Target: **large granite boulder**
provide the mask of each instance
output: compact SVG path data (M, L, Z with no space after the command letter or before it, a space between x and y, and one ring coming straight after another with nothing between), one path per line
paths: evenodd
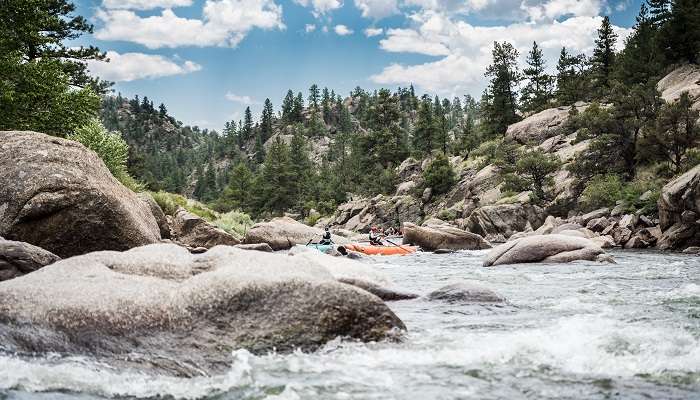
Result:
M412 196L408 195L387 196L379 195L369 199L359 199L340 205L331 224L348 230L367 233L371 227L376 225L385 229L391 227L397 228L404 222L412 222L416 223L422 219L423 214L421 201Z
M511 125L507 128L506 137L517 141L522 144L533 143L539 144L550 138L560 134L565 133L566 123L569 119L570 107L559 107L544 110L528 117L521 121ZM580 103L575 106L579 111L583 111L588 105Z
M439 249L458 250L469 250L488 249L492 246L479 235L469 232L444 224L438 224L421 227L410 223L404 223L403 228L403 244L412 244L420 246L424 250L431 251Z
M311 227L288 217L275 218L268 222L263 222L255 224L246 234L243 240L245 244L266 243L275 251L288 249L298 244L306 244L310 241L316 241L320 240L324 232L322 229ZM350 241L340 236L333 236L333 241L337 244L344 244Z
M27 243L7 240L0 238L0 281L12 279L29 273L37 270L47 265L57 262L61 258L54 254L38 247Z
M191 248L203 248L208 249L218 245L226 245L233 246L241 243L241 239L209 223L200 217L188 212L180 206L172 217L172 235L175 241Z
M138 193L138 197L148 206L151 212L154 217L159 228L160 234L162 239L171 239L171 232L168 220L164 212L158 204L149 193L145 192L141 192L143 193Z
M657 83L657 90L661 93L661 97L667 102L673 102L679 99L683 92L687 92L696 99L694 106L695 109L700 109L700 66L693 64L687 64L676 69L667 75Z
M122 250L157 242L161 239L158 225L148 206L131 191L119 183L111 174L97 154L76 142L58 138L35 132L0 131L0 230L0 235L6 238L30 243L64 257L100 250Z
M690 246L700 245L700 164L689 171L673 180L664 186L658 201L659 217L659 225L663 233L661 238L657 241L657 246L662 249L680 249Z
M379 298L363 290L339 282L322 266L303 259L280 254L247 251L228 246L218 246L203 254L191 255L184 248L171 244L159 244L137 248L123 253L109 251L92 253L63 260L28 275L0 283L0 351L41 356L54 353L91 356L116 367L130 367L183 376L217 373L229 370L232 350L244 348L257 353L272 351L313 350L339 336L370 342L394 337L396 332L404 329L403 323Z
M492 290L475 284L464 282L460 282L444 286L428 294L427 298L432 301L443 301L449 303L468 303L505 303L506 299Z
M487 255L484 266L494 266L506 264L533 263L564 263L579 260L601 261L610 259L601 247L589 239L566 235L550 234L548 235L538 235L525 237L514 241L503 244L495 248Z
M544 222L545 218L544 210L536 205L524 204L500 204L485 206L479 208L473 211L465 223L466 230L480 235L488 240L492 237L496 237L500 236L506 239L515 233L535 230L541 226Z

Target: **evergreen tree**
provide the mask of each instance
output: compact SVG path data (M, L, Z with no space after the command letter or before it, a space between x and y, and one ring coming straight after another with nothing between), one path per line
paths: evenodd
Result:
M318 86L316 84L312 84L312 85L309 89L309 95L308 99L309 103L309 107L313 109L316 113L319 109L320 91Z
M301 92L298 92L298 93L294 100L293 107L293 111L292 113L294 122L303 122L303 117L304 103L303 96Z
M661 59L656 42L656 30L651 19L646 5L642 4L639 14L636 19L636 23L631 34L626 41L625 48L618 57L615 70L615 75L617 79L627 85L642 84L648 83L651 79L655 79L661 68Z
M588 100L586 88L586 59L584 55L571 55L564 46L561 51L557 66L557 80L556 98L558 103L562 105L571 105L578 101Z
M429 97L424 96L421 101L418 111L416 127L413 133L413 148L416 153L421 156L430 154L434 147L433 140L435 136L436 128L433 112L433 105Z
M424 187L431 188L435 195L448 192L454 184L456 180L456 175L447 157L443 153L439 153L433 161L431 162L423 173Z
M256 184L259 188L259 195L257 196L261 210L270 211L275 214L280 215L284 212L292 207L294 199L291 191L290 184L295 178L291 172L289 148L278 136L272 143L266 155L265 162Z
M665 24L669 20L671 10L672 0L647 0L648 6L649 6L650 18L651 23L658 28Z
M228 184L222 193L217 206L225 211L237 210L241 210L248 213L253 213L253 193L251 190L253 182L253 175L251 171L245 163L239 162L231 171Z
M700 61L700 3L696 0L674 0L672 4L672 9L667 21L661 28L659 37L661 46L665 53L667 60L672 63L681 62L695 63Z
M492 53L493 60L491 65L487 67L485 75L490 78L488 89L491 99L488 111L489 115L488 119L491 123L490 130L495 134L505 134L508 125L517 122L519 118L516 112L517 108L517 86L521 78L517 62L518 56L518 52L510 43L506 42L500 43L494 41L494 47Z
M296 131L290 144L290 174L292 178L288 183L291 202L299 210L301 210L306 200L312 192L313 165L311 159L310 161L308 146L304 137L299 131Z
M527 112L538 112L547 108L551 100L552 86L552 77L546 73L546 63L544 59L542 51L536 42L533 42L533 47L526 60L528 67L523 70L523 74L524 78L527 82L521 92L521 99L522 109Z
M247 142L251 137L252 139L253 130L252 113L249 106L245 108L244 117L244 121L243 126L241 132L242 139Z
M594 48L593 55L590 61L591 62L593 77L593 84L599 96L607 94L611 86L611 77L616 58L615 49L615 44L617 39L617 35L613 29L608 16L605 16L598 31L598 37L595 42L596 47Z
M273 124L274 112L273 107L271 102L269 98L265 100L261 116L260 131L261 129L261 141L264 142L268 140L272 136L273 132Z
M448 123L446 113L449 104L442 104L436 95L433 108L433 116L435 123L434 137L432 141L434 145L434 147L440 150L445 154L447 153L449 138L449 134Z
M294 117L295 109L295 100L294 95L292 90L290 89L287 93L282 103L282 118L286 123L290 123L295 121L295 115Z

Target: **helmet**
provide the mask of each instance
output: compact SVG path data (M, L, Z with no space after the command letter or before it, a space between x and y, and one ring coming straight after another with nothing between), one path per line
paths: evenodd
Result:
M325 231L329 231L329 227L325 227Z
M377 227L376 226L372 226L371 229L372 231L376 231L377 229Z

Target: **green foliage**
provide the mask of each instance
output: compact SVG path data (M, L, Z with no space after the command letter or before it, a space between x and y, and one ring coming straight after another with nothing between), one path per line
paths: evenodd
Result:
M533 42L533 47L526 60L527 66L523 71L523 77L527 81L521 92L521 108L526 112L538 112L548 108L552 96L553 82L553 78L546 73L547 68L542 51L539 47L536 42Z
M143 185L139 183L130 176L127 169L127 163L129 146L119 133L115 132L108 132L99 120L93 119L84 126L77 129L68 135L67 139L76 141L95 152L100 157L114 177L127 187L134 191L143 191Z
M588 74L586 57L582 54L578 55L571 55L564 46L561 51L557 66L557 75L556 79L557 87L555 94L557 102L561 105L571 105L578 101L587 100L589 99L587 78Z
M216 226L231 234L235 234L239 236L244 236L249 228L253 225L254 222L248 214L238 211L231 211L226 213L219 215L211 222Z
M486 95L482 100L482 108L485 118L484 122L488 127L488 131L494 135L504 135L509 124L517 122L519 118L516 112L518 107L517 100L517 86L522 77L518 68L518 51L508 42L499 43L495 41L492 53L493 60L491 65L487 67L485 76L489 78L489 85L486 91Z
M424 182L424 187L428 188L432 188L434 195L445 193L451 189L456 180L456 175L447 157L440 152L431 163L426 168L422 175Z
M589 211L606 207L611 208L615 206L617 201L622 198L623 183L618 175L598 175L591 179L583 191L580 199L580 203L584 211Z
M532 191L531 198L535 203L542 203L547 200L551 200L551 196L548 189L554 185L553 174L558 170L561 165L561 161L555 155L547 154L539 148L538 148L517 151L516 160L512 167L512 171L506 173L504 177L504 185L503 190L516 192L527 191Z
M614 66L616 60L615 47L617 36L613 29L608 16L605 16L598 31L598 37L595 42L596 46L593 51L593 55L590 61L592 69L593 79L593 84L599 95L605 95L611 86L611 77Z
M166 215L174 215L178 207L182 207L185 208L187 204L187 199L183 196L176 194L160 191L158 192L148 192Z
M657 202L660 195L661 182L656 178L648 179L639 179L625 184L618 175L608 174L606 175L599 175L590 180L583 191L579 202L580 206L583 211L589 211L605 207L611 208L621 204L624 212L634 213L638 211L646 215L656 215L657 211Z

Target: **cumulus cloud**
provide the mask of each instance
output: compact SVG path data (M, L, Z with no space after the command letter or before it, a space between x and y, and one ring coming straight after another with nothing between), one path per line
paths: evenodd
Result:
M110 62L96 61L88 61L88 68L91 73L103 79L111 81L131 81L140 79L144 79L186 74L198 71L202 69L200 65L191 61L185 61L180 63L159 55L152 55L140 53L126 53L122 54L112 51L108 51L107 56Z
M104 0L102 4L103 7L109 9L124 9L145 10L149 10L159 8L166 8L183 7L192 5L192 0Z
M95 37L101 40L120 40L134 42L150 48L189 46L220 46L235 47L253 28L270 29L285 29L282 19L282 7L274 3L274 0L208 0L204 3L202 20L178 17L171 9L164 9L160 15L142 17L130 10L98 9L96 16L104 26L95 33Z
M372 37L380 35L384 32L382 28L369 28L365 29L364 33L366 37Z
M316 27L316 25L312 24L306 24L305 27L305 32L308 33L315 31Z
M294 0L294 2L304 7L311 7L313 11L312 12L315 17L318 17L336 9L342 7L343 3L341 0Z
M399 13L398 0L355 0L354 3L356 7L360 10L363 17L377 20Z
M549 0L538 4L528 5L527 2L522 2L521 7L531 21L551 20L565 16L580 16L593 17L598 16L602 6L602 0Z
M354 31L346 26L341 24L334 26L334 30L336 34L342 36L350 35L355 32Z
M386 51L404 53L408 52L443 57L438 60L415 65L393 64L386 67L379 73L371 77L372 81L381 84L401 84L414 83L426 90L450 95L459 92L468 92L476 95L485 86L484 71L491 61L491 52L494 41L509 41L521 52L520 62L524 62L526 54L532 46L532 41L537 41L543 51L549 66L553 70L562 45L574 53L591 53L594 46L594 42L602 17L572 17L560 22L556 20L548 21L536 24L524 22L501 26L475 26L463 21L456 21L443 14L432 12L424 12L412 16L417 26L411 29L392 29L387 32L387 37L380 41L380 47ZM615 27L615 31L619 35L618 46L622 46L624 39L629 33L628 29Z
M234 93L230 92L225 93L225 98L230 101L238 103L245 105L253 105L260 104L259 102L246 95L238 95Z

